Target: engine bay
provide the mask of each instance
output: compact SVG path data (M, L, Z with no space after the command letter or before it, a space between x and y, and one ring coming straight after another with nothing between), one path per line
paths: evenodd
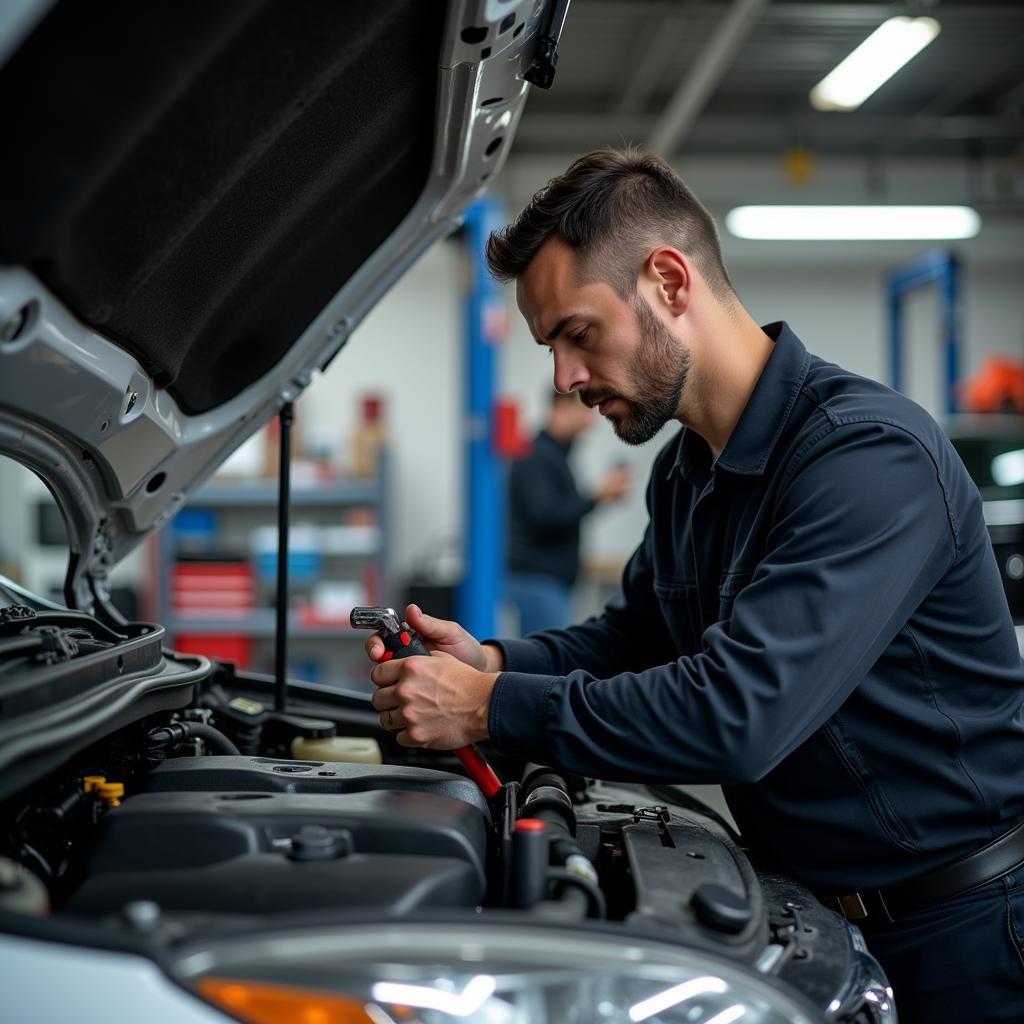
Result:
M451 754L404 749L381 729L365 694L294 684L286 712L275 708L272 678L238 675L230 665L180 663L170 652L117 671L118 639L85 630L72 645L32 637L50 614L8 613L3 628L21 642L0 672L5 731L32 745L32 755L1 782L0 916L79 924L169 945L250 923L367 916L414 921L433 915L476 922L491 916L579 928L611 928L723 957L791 985L823 1008L832 1006L830 1020L870 1020L863 998L863 947L857 932L794 881L767 871L748 855L727 821L678 787L621 786L564 775L546 766L494 760L504 785L488 799ZM104 690L102 669L93 676L76 671L89 658L104 658L108 681L137 694L129 709L107 700L107 720L97 729L52 733L47 724L78 719L74 706L91 705ZM37 699L42 691L62 697L49 706ZM26 702L34 676L46 685Z

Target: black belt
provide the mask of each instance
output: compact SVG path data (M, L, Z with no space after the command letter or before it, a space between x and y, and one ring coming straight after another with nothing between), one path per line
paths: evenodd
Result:
M853 922L872 923L892 923L899 917L945 901L996 880L1024 863L1024 821L977 850L954 862L898 884L883 889L865 890L836 897L823 897L822 903Z

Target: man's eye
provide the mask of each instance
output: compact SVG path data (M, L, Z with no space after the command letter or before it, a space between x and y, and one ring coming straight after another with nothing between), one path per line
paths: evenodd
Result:
M569 335L570 340L575 343L579 344L585 341L589 333L589 327L584 327Z

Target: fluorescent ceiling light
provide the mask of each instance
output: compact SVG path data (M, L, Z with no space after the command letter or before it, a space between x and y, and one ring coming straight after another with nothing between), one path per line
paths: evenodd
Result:
M733 209L726 215L726 225L731 234L738 238L770 240L926 240L971 238L979 232L981 221L976 211L964 206L865 206L775 205L771 206L744 206Z
M873 93L935 38L940 30L939 21L928 17L914 18L900 16L889 19L882 24L810 91L810 102L817 110L848 111L856 109Z

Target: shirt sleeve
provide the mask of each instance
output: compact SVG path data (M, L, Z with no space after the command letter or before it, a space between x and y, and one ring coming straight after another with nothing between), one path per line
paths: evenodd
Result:
M765 556L735 603L729 618L705 630L702 652L641 671L601 672L599 665L565 671L566 659L556 659L550 675L504 672L497 680L489 716L490 736L500 750L611 780L679 782L750 782L760 778L833 716L957 556L955 528L934 461L924 445L902 428L869 421L836 425L792 461L780 486Z

